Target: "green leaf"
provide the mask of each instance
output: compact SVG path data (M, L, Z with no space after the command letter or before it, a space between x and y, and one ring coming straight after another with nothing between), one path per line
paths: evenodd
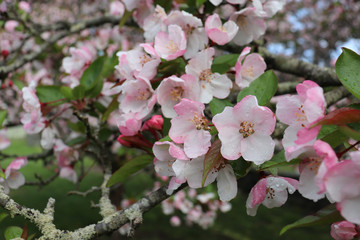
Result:
M238 160L233 161L229 161L234 171L235 175L237 178L238 179L243 177L247 175L250 170L252 166L252 162L245 161L241 156Z
M339 79L344 86L349 91L356 97L360 99L360 56L354 52L346 48L342 48L343 52L337 60L335 65L336 73Z
M164 60L163 59L161 64L158 68L158 73L165 74L163 75L168 75L179 74L180 75L184 73L186 64L183 58L177 58L177 59L169 61Z
M119 104L117 100L118 99L118 95L116 95L115 97L114 95L112 102L110 103L102 117L102 121L105 122L109 117L111 113L117 109L118 109Z
M90 65L84 72L80 80L80 85L84 86L86 91L87 91L93 88L97 83L97 82L101 76L102 69L105 62L105 56L103 56L98 58L92 63Z
M207 0L196 0L196 7L198 8L202 6Z
M8 215L9 217L9 214L4 212L0 213L0 222L4 220Z
M168 135L164 137L159 140L159 142L163 142L167 141L171 142L172 141L170 137Z
M317 139L321 139L326 136L335 131L339 129L338 128L336 125L323 125L321 128L321 129L317 137Z
M86 97L90 98L94 98L98 96L101 92L104 84L104 78L100 77L96 83L94 87L89 90L88 89L85 93Z
M75 145L84 143L87 139L85 136L81 136L74 138L66 142L66 145L70 146L74 146Z
M159 5L164 8L165 11L167 12L171 10L172 4L172 0L155 0L154 2L154 6Z
M171 119L167 118L164 117L163 127L162 132L163 132L163 136L169 135L168 134L169 130L171 127Z
M345 126L339 126L339 130L345 135L349 138L351 138L357 141L359 141L360 139L360 132L357 131L349 127L344 125Z
M225 99L221 100L216 98L213 98L213 99L209 104L212 115L214 116L219 113L223 112L224 108L227 106L233 107L233 105L229 100Z
M70 121L67 121L68 127L73 130L77 132L84 133L86 132L86 128L85 124L81 121L76 122L74 123Z
M1 169L0 172L0 177L4 179L6 179L6 175L5 174Z
M106 186L109 187L117 183L124 183L129 176L143 168L153 161L153 156L146 154L148 155L143 155L136 157L133 159L127 162L116 171L110 178Z
M343 219L340 214L336 209L334 204L326 207L318 211L316 214L307 216L293 223L286 226L280 231L280 235L284 234L286 232L291 229L303 227L313 226L320 225L328 225L335 222L343 220Z
M60 91L65 98L69 100L73 100L75 99L73 95L73 89L69 88L71 87L66 86L62 86L60 89Z
M98 134L99 139L100 141L104 141L108 140L111 135L112 135L112 131L108 128L104 127L102 128L101 128Z
M239 56L239 54L224 54L214 59L211 68L212 72L217 72L221 74L225 74L231 67L234 67Z
M75 87L72 91L72 93L74 100L83 99L85 95L85 87L81 85L79 85Z
M209 150L206 154L204 160L204 169L202 179L202 187L204 187L205 182L208 175L213 169L221 163L224 159L222 156L220 151L221 147L221 141L218 139L217 138L212 144Z
M259 169L261 171L267 170L268 171L273 171L275 167L276 168L285 166L292 165L296 164L300 162L300 159L292 159L292 160L288 162L285 157L285 151L283 150L273 156L270 160L262 164Z
M339 130L337 130L327 135L320 140L327 142L332 148L334 148L344 143L348 138L346 135Z
M57 102L56 101L60 100L65 98L61 91L61 87L60 86L50 85L52 86L46 85L42 86L38 86L36 89L36 94L41 102L44 103L56 102L56 103L54 103L54 105L61 104L61 102Z
M237 98L237 101L240 102L245 96L249 95L253 95L257 97L258 103L260 105L266 105L274 95L277 89L278 80L276 76L272 70L268 70L250 84L250 86L246 88L241 91L240 92Z
M125 10L125 12L119 23L119 27L118 25L119 29L120 29L124 26L127 20L131 17L134 10L133 11L129 11Z
M1 110L0 113L0 128L1 130L2 126L7 114L7 111L5 110Z
M10 240L12 239L21 237L23 231L22 228L15 226L11 226L7 228L6 229L4 235L4 236L6 240Z

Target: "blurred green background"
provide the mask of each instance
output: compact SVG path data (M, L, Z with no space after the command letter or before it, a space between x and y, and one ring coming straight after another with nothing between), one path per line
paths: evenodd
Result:
M321 202L316 205L311 201L301 198L299 194L290 195L287 203L281 208L268 209L262 206L259 207L258 214L254 217L247 216L245 206L247 195L239 191L238 197L231 201L232 209L229 213L219 213L217 220L211 228L204 230L197 225L187 226L183 223L180 227L172 227L169 222L170 217L163 214L160 206L145 214L143 223L136 231L133 239L146 239L150 240L163 239L199 239L237 239L241 240L254 239L283 239L293 240L314 239L321 240L330 239L330 226L321 226L291 230L282 236L278 235L282 227L314 212L325 203ZM41 188L37 186L24 186L17 190L12 190L10 196L19 203L42 211L46 205L49 197L53 197L56 201L55 208L55 224L58 228L71 230L88 225L100 220L98 209L90 207L92 202L96 204L99 200L100 192L94 192L85 197L74 195L67 196L68 192L77 189L73 183L65 179L58 178L48 185ZM144 191L152 188L152 179L144 173L139 173L129 179L124 187L124 191L131 197L141 196ZM36 181L34 174L39 174L44 180L54 174L54 167L44 168L42 161L32 161L21 170L27 181ZM26 155L43 151L39 146L28 146L26 139L12 139L12 145L3 152L10 154ZM78 186L78 191L85 191L94 186L99 186L102 181L101 169L93 167ZM27 224L30 234L35 233L40 236L37 229L34 225L20 217L13 218L9 216L0 223L0 239L3 239L3 233L8 226L14 225L22 227ZM119 235L105 236L97 239L120 239ZM1 160L1 167L5 168L12 159ZM86 170L92 163L90 159L84 162ZM252 186L245 187L247 192ZM121 239L128 239L124 235Z

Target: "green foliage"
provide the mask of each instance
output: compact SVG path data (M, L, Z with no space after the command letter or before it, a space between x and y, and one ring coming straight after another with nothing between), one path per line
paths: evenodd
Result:
M66 86L62 86L60 89L61 94L66 98L66 99L71 100L75 99L73 95L73 91L70 87Z
M234 161L229 161L234 171L235 175L237 178L238 179L243 177L246 176L252 167L252 162L245 161L242 156L240 158Z
M343 52L342 53L338 59L335 65L336 72L338 77L341 82L346 88L349 91L356 97L360 99L360 83L359 85L360 79L360 56L354 52L346 48L342 48Z
M213 61L211 68L212 72L217 72L221 74L225 74L231 67L234 67L239 56L239 54L226 54L215 58Z
M339 129L338 128L336 125L323 125L321 128L321 129L317 137L317 139L321 139L326 136L335 131Z
M291 229L302 227L305 227L319 225L326 225L339 221L343 220L343 219L340 215L340 213L336 210L335 205L330 205L320 210L314 215L310 215L303 218L293 223L286 226L280 231L280 235L284 234L286 232Z
M70 146L74 146L75 145L80 144L86 141L88 139L84 136L79 136L77 137L72 139L66 142L66 145Z
M357 131L349 127L344 125L345 126L339 126L339 130L345 135L349 138L353 139L357 141L359 141L360 139L360 132Z
M246 88L241 91L240 92L237 98L237 101L240 102L245 96L249 95L253 95L257 97L258 103L260 105L264 105L268 104L270 100L274 95L276 92L277 88L278 80L276 76L272 70L268 70L258 78L251 83L249 87Z
M118 109L119 104L117 100L117 95L113 97L113 99L107 108L103 115L101 120L104 122L108 119L111 113L117 109Z
M233 107L233 105L229 100L225 99L221 100L216 98L213 98L213 99L209 104L212 115L214 116L219 113L223 112L224 108L227 106Z
M168 133L171 127L171 119L167 118L164 117L163 127L162 132L163 132L163 136L169 135L168 134Z
M104 83L104 79L108 77L113 71L114 67L118 62L116 55L112 57L102 56L96 59L84 72L80 80L80 85L83 86L85 91L84 96L91 98L97 97L100 93L102 89ZM73 95L75 95L74 93L73 91ZM81 96L81 94L77 96Z
M7 111L5 110L0 110L0 128L1 130L2 126L7 114Z
M85 95L85 87L81 85L79 85L75 87L72 91L73 100L83 99Z
M106 186L109 187L117 183L124 183L130 175L142 169L150 163L152 163L153 159L152 155L147 154L146 155L142 155L138 156L127 162L114 173L110 178Z
M0 214L0 222L4 220L8 215L9 217L9 214L2 212Z
M183 75L181 74L185 73L185 69L186 63L183 58L177 58L177 59L169 61L162 59L161 65L159 65L158 69L158 73L168 76L176 74L179 75Z
M5 240L10 240L16 238L20 238L22 234L23 231L22 228L15 226L11 226L6 229L4 234Z
M172 4L172 0L155 0L154 2L154 6L159 5L164 8L165 11L168 12L171 10Z
M333 148L334 148L344 143L348 138L343 132L338 129L339 130L334 131L327 135L322 138L321 139L321 140L326 142Z
M273 156L270 160L260 165L259 170L264 171L266 170L271 172L273 175L277 175L277 171L278 167L288 166L293 165L299 163L300 160L298 159L294 159L288 162L285 157L285 151L283 150Z
M40 101L40 102L45 103L49 103L57 101L62 99L66 97L61 93L61 88L60 86L52 85L45 85L43 86L38 86L36 89L36 94ZM59 102L54 103L53 105L61 104L60 100Z

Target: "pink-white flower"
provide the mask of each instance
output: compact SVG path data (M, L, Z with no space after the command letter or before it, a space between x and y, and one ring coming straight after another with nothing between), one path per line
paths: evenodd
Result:
M25 1L20 1L18 6L19 6L20 9L28 13L32 12L31 11L31 7L29 3Z
M83 70L91 63L93 55L90 49L86 46L82 46L81 48L77 48L71 47L70 50L71 57L65 57L63 60L62 65L66 73L73 75L77 74Z
M244 48L237 61L235 67L236 72L235 77L235 81L238 86L242 88L248 87L252 81L253 81L263 74L266 68L266 64L264 60L260 55L256 53L248 54L249 53L251 48L249 47L245 47L247 48Z
M11 142L8 138L6 129L0 129L0 150L2 150L8 147L9 145L10 147Z
M207 18L205 24L205 29L208 36L211 40L219 45L223 45L229 42L233 39L236 34L238 30L238 27L235 22L234 22L230 20L223 24L222 23L220 18L218 14L215 13Z
M179 217L177 216L172 216L170 220L170 222L173 227L177 227L181 225L181 221Z
M213 57L215 52L213 48L208 48L196 54L194 58L191 59L185 69L187 73L192 75L199 79L200 87L200 101L204 103L208 103L212 100L213 96L221 99L226 98L229 94L233 84L231 80L227 76L217 73L212 73L211 68Z
M53 146L55 142L55 132L53 128L49 127L47 127L42 131L40 143L43 148L46 149L52 149Z
M180 26L182 30L185 34L187 42L186 47L186 51L184 55L184 59L188 59L192 57L199 51L204 49L208 44L208 38L203 26L201 19L196 17L189 13L184 11L172 11L164 21L166 25L170 25L174 24Z
M255 96L250 95L245 97L233 107L226 107L222 113L215 115L212 121L219 132L219 138L222 144L221 153L224 158L231 160L235 160L242 156L245 160L253 162L258 165L268 160L270 160L273 155L275 144L274 140L270 136L274 130L276 122L275 116L269 108L265 107L259 106Z
M325 196L325 187L323 179L328 169L337 164L338 160L336 154L329 144L318 139L306 152L300 155L300 159L302 159L299 166L300 175L299 180L299 186L298 190L304 197L312 200L316 202L318 200Z
M77 182L77 176L76 172L73 167L75 163L78 159L79 155L78 151L64 144L61 140L57 139L55 142L54 149L54 153L58 161L58 165L60 169L60 177L67 179L75 183Z
M119 105L119 109L124 113L138 113L138 117L143 118L150 113L152 109L156 102L156 95L153 90L151 84L147 80L139 79L134 79L128 80L122 85L122 91L118 99L120 104Z
M117 1L113 1L112 3L111 1L110 8L110 14L116 16L122 17L125 11L125 8L123 4L121 3L123 2Z
M204 116L203 112L205 108L204 104L194 101L187 99L182 99L180 103L174 106L174 110L179 115L171 120L171 127L169 131L169 136L174 142L179 143L184 143L184 150L186 154L189 158L195 158L200 156L206 153L211 144L210 142L211 138L210 129L208 120Z
M165 23L165 21L168 17L164 9L159 5L157 5L154 10L154 12L145 18L143 27L142 27L144 31L144 35L146 42L153 42L157 33L161 31L166 31L167 26Z
M288 193L292 194L297 190L298 181L290 178L280 177L274 177L270 176L260 180L251 190L246 203L247 214L251 216L255 216L258 208L261 203L268 208L278 207L284 204L288 197Z
M11 33L15 32L15 29L19 24L20 23L14 20L10 20L5 22L5 26L4 27L7 32Z
M311 129L305 128L313 122L324 116L324 112L326 104L322 88L318 86L315 82L306 79L302 84L298 84L296 90L297 88L298 95L282 97L277 104L276 117L282 122L290 126L285 131L282 143L285 149L285 156L288 161L298 156L304 151L306 146L311 146L314 142L316 137L320 130L320 125Z
M133 136L139 133L141 126L143 118L140 113L136 113L131 112L127 113L122 113L118 115L115 116L115 117L119 130L123 136Z
M164 32L158 32L155 38L155 43L154 47L158 55L162 58L166 60L171 60L175 59L180 56L184 55L184 54L186 50L186 45L187 43L185 34L182 30L178 25L170 25L168 28L168 33Z
M249 7L241 10L232 14L229 18L238 25L239 29L235 37L233 38L233 42L238 45L244 45L249 43L254 40L256 40L265 33L266 27L264 20L262 18L258 17L255 11L257 9L253 8L249 8Z
M286 0L253 0L252 2L256 10L257 15L258 15L262 17L266 17L270 18L274 16L276 13L282 9L286 3Z
M24 87L22 90L22 96L24 100L23 105L22 105L25 112L21 118L21 122L23 125L24 129L27 133L32 134L40 132L45 126L45 120L42 116L41 107L40 101L36 95L35 84L36 83L32 82L29 87Z
M354 239L354 237L358 234L356 226L352 223L347 221L339 221L341 222L336 222L331 225L331 229L330 233L333 239L336 240L349 240Z
M5 179L4 179L0 177L0 184L4 187L5 193L9 193L10 188L13 189L17 189L21 186L25 184L25 177L18 170L24 166L27 165L28 161L26 157L19 157L15 159L8 165L8 166L5 171Z
M166 141L162 142L156 142L153 147L153 152L155 156L154 160L155 170L159 175L164 176L175 176L175 172L173 171L172 166L176 159L185 160L189 160L185 153L183 149L174 143L169 141Z
M160 63L160 59L151 44L141 44L140 46L132 50L124 52L118 52L117 55L119 58L119 64L115 68L119 70L119 71L126 79L139 78L145 79L149 81L156 75L157 71L157 67Z
M355 151L357 152L350 153L351 160L344 160L333 166L327 171L324 177L324 183L327 191L332 200L337 201L337 208L341 214L346 220L356 224L360 224L360 187L358 183L360 178L360 151Z
M177 104L184 98L190 99L196 101L198 101L200 97L200 88L195 77L189 74L185 74L179 78L174 75L164 79L162 81L158 87L156 92L157 96L157 100L161 107L162 112L165 117L170 118L176 117L177 115L173 107Z

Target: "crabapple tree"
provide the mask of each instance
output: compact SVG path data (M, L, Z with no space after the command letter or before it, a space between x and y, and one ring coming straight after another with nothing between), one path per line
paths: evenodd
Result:
M213 224L219 211L224 212L231 210L231 200L238 196L238 184L248 177L256 176L256 182L243 205L249 215L255 216L259 207L281 207L295 191L315 202L322 198L328 201L328 207L284 227L281 234L293 228L324 224L329 224L329 234L336 240L352 239L360 236L360 104L360 55L344 47L338 59L330 59L338 43L357 36L360 7L355 1L235 0L163 0L39 1L0 0L0 166L0 206L11 215L19 215L35 224L39 232L38 239L91 239L115 232L132 235L142 222L142 215L160 203L164 214L172 215L170 222L173 226L197 224L205 229ZM61 230L53 223L55 199L49 199L44 211L30 208L13 200L9 194L24 185L47 185L57 178L63 178L76 184L84 180L87 170L82 167L86 158L91 158L102 172L103 183L84 192L75 191L71 193L85 196L92 191L102 192L97 204L102 220L75 230ZM28 136L39 136L42 152L34 155L9 154L6 149L12 144L10 129L20 127ZM154 187L137 200L129 199L121 187L132 174L142 170L151 176ZM28 181L21 172L30 161L38 161L53 172L48 180L38 175L36 183ZM4 238L33 239L27 229L13 226ZM292 165L296 170L290 174L280 169ZM273 53L284 48L288 56ZM110 191L119 193L121 197L110 197Z

